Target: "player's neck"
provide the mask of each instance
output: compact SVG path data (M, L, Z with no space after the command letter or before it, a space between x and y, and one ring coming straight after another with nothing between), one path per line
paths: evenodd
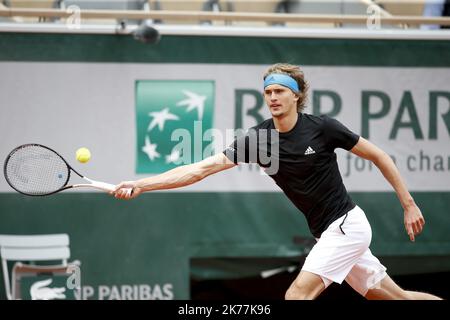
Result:
M278 131L282 133L284 132L288 132L293 129L297 122L298 118L298 114L296 110L294 111L296 112L291 112L285 115L278 117L273 117L274 125L277 130Z

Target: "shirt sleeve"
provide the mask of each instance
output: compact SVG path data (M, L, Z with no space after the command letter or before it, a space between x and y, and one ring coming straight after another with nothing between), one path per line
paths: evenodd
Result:
M243 136L234 140L234 142L226 148L223 152L224 154L228 159L236 164L238 164L242 162L248 163L248 162L245 156L246 156L247 152L246 147L248 143L247 142L247 136ZM241 148L244 147L244 149Z
M258 161L256 147L257 149L256 131L251 127L244 136L239 137L235 139L233 143L226 148L223 153L228 159L236 164L243 163L257 163Z
M333 150L337 148L342 148L346 150L350 150L356 145L359 140L359 135L355 133L350 130L340 122L338 120L331 118L327 116L323 116L324 124L324 135L326 136L328 144Z

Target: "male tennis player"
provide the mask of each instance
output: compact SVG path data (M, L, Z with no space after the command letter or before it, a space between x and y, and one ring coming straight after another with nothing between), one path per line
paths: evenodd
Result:
M354 203L348 194L341 178L334 149L343 148L363 158L371 161L377 166L396 192L404 211L404 224L411 241L422 231L425 222L421 212L409 192L392 159L384 152L372 143L352 132L339 122L326 116L314 116L303 112L307 95L308 85L299 67L287 64L275 64L268 69L264 76L264 98L273 117L252 128L260 138L256 144L257 154L256 161L262 168L267 167L260 160L259 151L268 152L274 143L279 147L273 159L279 161L278 170L269 174L295 205L305 215L311 232L318 241L307 256L301 271L286 292L285 299L314 299L333 282L341 284L344 280L359 293L368 299L440 299L430 294L403 290L386 274L386 269L370 251L371 228L363 210ZM159 175L135 181L123 182L116 186L114 194L116 198L127 199L134 198L147 191L177 188L189 185L199 181L210 175L235 166L240 162L249 162L253 155L248 152L252 149L250 133L237 140L223 152L196 163L180 166ZM275 142L266 132L276 130L278 136ZM126 188L134 188L132 196L127 195Z

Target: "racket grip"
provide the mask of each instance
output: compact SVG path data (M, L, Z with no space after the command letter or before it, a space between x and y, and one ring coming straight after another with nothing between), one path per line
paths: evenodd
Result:
M131 196L133 192L133 188L123 188L121 189L126 190L126 194L127 196ZM112 185L112 189L109 191L114 191L116 186Z
M116 186L115 185L99 181L97 181L84 177L84 179L85 179L92 183L90 184L92 185L88 185L94 188L102 190L107 192L111 192L115 190ZM126 188L125 191L126 189L127 196L131 196L133 191L133 188Z
M133 188L126 188L125 191L126 189L127 196L132 196L133 190Z
M126 194L129 198L133 193L133 188L124 188L122 189L126 191Z

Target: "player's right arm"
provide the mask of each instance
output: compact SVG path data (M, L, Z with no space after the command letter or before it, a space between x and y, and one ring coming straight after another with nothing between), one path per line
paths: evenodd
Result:
M236 164L229 160L222 152L201 161L187 165L183 165L158 175L134 181L127 181L119 183L112 193L116 198L123 199L129 199L137 197L143 192L184 187L200 181L210 175L236 166ZM133 191L131 197L126 190L128 188L132 188Z

